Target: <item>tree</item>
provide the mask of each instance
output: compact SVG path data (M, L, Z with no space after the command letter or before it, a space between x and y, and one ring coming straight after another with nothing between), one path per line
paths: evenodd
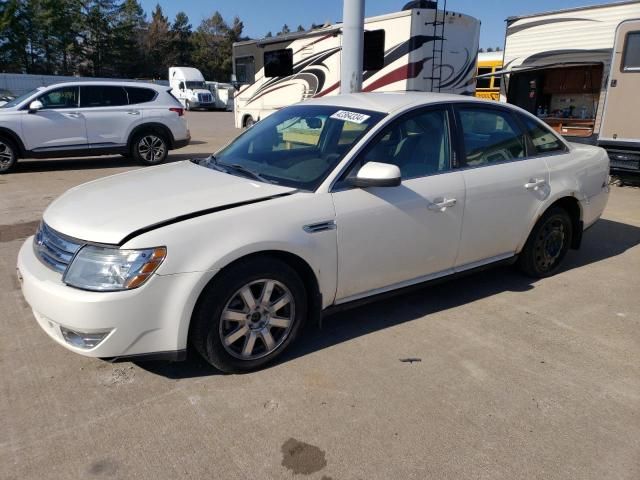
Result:
M81 34L82 44L82 53L85 58L81 68L84 72L94 76L111 76L114 72L114 49L115 37L113 29L118 11L118 6L114 0L83 0L83 7L82 18L85 28Z
M24 16L23 2L19 0L10 0L0 3L0 71L10 71L27 72L28 66L26 20Z
M298 25L297 30L295 31L300 32L304 32L305 30L305 29L302 25Z
M148 66L147 74L155 78L165 77L169 66L170 60L167 56L171 46L170 27L167 17L164 16L161 6L157 4L155 9L152 14L152 18L148 26L146 34L143 43L145 51L147 52Z
M114 61L114 68L118 75L129 78L144 75L144 53L141 47L143 38L147 27L146 16L142 7L137 0L125 0L118 9L114 29L115 42Z
M265 38L272 38L273 36L272 32L270 30L265 36Z
M287 24L284 24L281 31L277 33L277 36L285 35L289 33L290 33L290 29Z
M171 40L171 46L170 51L172 64L177 65L188 65L192 63L192 54L193 50L192 35L192 27L186 14L182 11L177 13L170 32Z
M203 73L206 78L218 80L228 79L231 73L231 53L230 28L224 20L220 13L217 10L211 17L203 20L193 36L194 46L193 58L194 62Z

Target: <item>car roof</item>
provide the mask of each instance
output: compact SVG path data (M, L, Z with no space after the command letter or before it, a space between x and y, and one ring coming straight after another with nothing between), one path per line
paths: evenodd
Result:
M389 113L417 106L440 103L446 103L466 101L470 101L484 103L492 103L473 97L460 95L428 92L365 92L313 98L305 101L305 104L326 105L348 108L362 109L375 111L383 113Z
M170 88L169 86L146 82L127 81L91 80L87 80L83 81L77 81L61 82L44 86L41 88L47 88L67 86L110 86L133 87L138 87L151 88L157 90L166 90Z

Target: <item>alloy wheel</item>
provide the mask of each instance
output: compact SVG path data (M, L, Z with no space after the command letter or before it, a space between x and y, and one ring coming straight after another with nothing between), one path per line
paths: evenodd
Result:
M138 151L141 157L148 163L154 163L163 159L166 152L166 147L164 141L158 136L149 134L142 137L138 143Z
M0 140L0 170L4 170L9 168L13 164L14 160L14 154L13 150L10 145Z
M226 304L222 312L219 324L219 333L222 344L227 352L234 357L243 360L253 360L267 356L276 350L288 337L294 324L295 312L295 302L291 291L282 283L273 279L259 279L246 284L235 292Z

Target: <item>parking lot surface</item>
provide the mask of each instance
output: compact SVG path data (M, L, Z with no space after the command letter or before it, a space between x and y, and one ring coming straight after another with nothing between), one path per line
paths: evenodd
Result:
M636 479L640 478L640 191L639 187L614 187L603 219L585 234L582 250L569 252L563 271L550 279L532 281L510 268L494 269L326 317L321 328L312 325L282 361L263 371L242 375L221 375L194 356L184 363L109 363L76 355L57 345L39 328L22 297L15 274L16 253L26 237L32 234L46 205L66 189L86 181L138 167L122 157L21 162L15 172L0 177L0 420L0 479L123 478L308 479ZM188 112L193 144L170 154L170 160L206 156L239 133L232 125L232 114L223 112Z

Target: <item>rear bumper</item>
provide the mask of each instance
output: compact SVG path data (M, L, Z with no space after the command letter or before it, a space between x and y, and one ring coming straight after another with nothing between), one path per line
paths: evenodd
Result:
M182 148L186 146L190 143L191 138L190 136L185 139L179 140L174 140L173 143L172 149L178 149Z

